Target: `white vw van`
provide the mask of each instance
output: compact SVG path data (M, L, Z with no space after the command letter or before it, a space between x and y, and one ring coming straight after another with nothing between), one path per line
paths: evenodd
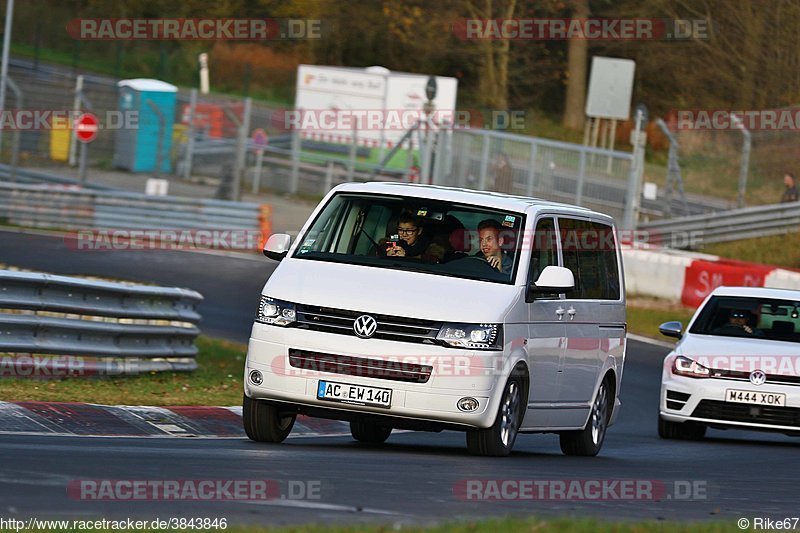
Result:
M508 456L519 433L558 432L563 453L570 455L596 455L619 410L619 393L625 356L626 322L623 271L612 218L587 209L523 197L433 186L386 183L352 184L334 187L315 210L293 243L289 235L271 235L263 253L280 263L265 285L250 338L244 378L243 421L247 436L256 441L279 443L290 434L297 414L349 421L354 439L373 444L385 442L393 428L433 431L465 430L468 449L476 455Z

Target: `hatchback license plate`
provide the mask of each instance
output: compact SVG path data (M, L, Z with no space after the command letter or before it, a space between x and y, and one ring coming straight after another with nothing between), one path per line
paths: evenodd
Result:
M388 408L391 406L391 400L392 390L388 389L355 385L320 380L318 385L317 394L317 399L340 402L357 405L374 406Z
M758 392L741 390L727 389L726 394L725 401L729 402L782 407L786 407L786 395L781 393Z

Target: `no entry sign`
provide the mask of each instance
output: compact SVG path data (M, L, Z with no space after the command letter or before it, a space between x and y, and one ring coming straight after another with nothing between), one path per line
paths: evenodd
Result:
M97 117L91 113L84 113L78 117L75 123L75 130L76 138L81 142L86 143L90 143L96 138L99 127L99 123Z

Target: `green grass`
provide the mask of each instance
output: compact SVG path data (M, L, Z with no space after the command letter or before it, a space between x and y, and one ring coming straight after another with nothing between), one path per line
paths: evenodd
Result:
M721 256L726 258L791 268L800 269L800 233L795 232L783 235L741 240L724 243L708 244L703 250L703 252Z
M437 533L474 533L519 532L531 533L535 532L594 533L652 533L656 532L673 533L724 533L742 531L737 527L735 517L725 521L709 522L681 523L669 521L629 522L617 522L578 518L557 518L553 519L533 518L501 518L476 521L467 521L426 527L416 526L407 526L395 527L383 525L324 526L316 525L283 526L279 527L247 526L237 526L229 527L224 531L233 533L380 533L395 531ZM78 533L83 530L67 529L61 531ZM160 531L147 528L136 531Z
M242 397L242 380L246 346L200 336L197 342L199 352L197 359L199 369L191 373L167 372L133 376L96 378L32 379L0 379L0 401L14 401L84 402L102 404L153 405L157 406L174 405L217 405L221 406L240 405Z
M694 313L694 309L689 309L680 305L660 300L646 299L634 299L628 301L627 310L628 332L666 341L673 340L661 335L658 328L660 324L670 321L680 321L685 327Z

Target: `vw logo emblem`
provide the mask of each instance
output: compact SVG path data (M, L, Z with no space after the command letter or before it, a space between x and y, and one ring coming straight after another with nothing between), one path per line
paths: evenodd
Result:
M749 378L750 382L754 385L759 386L765 383L767 378L766 374L761 370L755 370L750 374Z
M369 338L373 336L377 328L377 322L372 316L366 315L361 315L354 321L353 328L356 335L361 338Z

